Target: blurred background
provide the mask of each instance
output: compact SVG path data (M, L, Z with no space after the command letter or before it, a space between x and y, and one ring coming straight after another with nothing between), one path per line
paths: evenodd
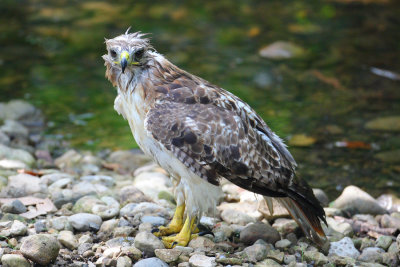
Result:
M336 195L347 185L352 184L362 187L375 196L385 192L400 192L400 2L394 0L270 1L184 1L146 1L8 0L1 0L0 5L0 96L2 101L18 98L26 99L43 110L48 120L47 135L68 140L72 147L97 151L104 149L132 149L136 147L127 124L112 108L116 91L104 77L105 68L101 57L105 52L104 37L111 38L124 32L130 25L133 31L149 32L155 48L178 66L232 92L250 104L265 120L273 130L287 142L299 165L299 173L315 187L323 188L330 196Z

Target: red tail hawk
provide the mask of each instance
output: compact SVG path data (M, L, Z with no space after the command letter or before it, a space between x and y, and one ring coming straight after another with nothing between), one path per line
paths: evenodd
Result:
M156 234L163 237L164 244L168 247L172 247L176 244L186 246L196 228L195 224L203 213L215 208L220 190L218 180L222 177L243 188L265 196L269 207L272 213L272 203L269 197L273 197L286 207L291 215L299 224L308 238L319 244L324 243L325 237L319 220L325 221L325 213L307 183L295 175L296 162L282 141L250 106L229 92L202 79L180 69L154 50L143 33L127 33L106 41L108 53L104 57L106 69L106 76L119 91L114 104L114 109L127 120L137 143L146 154L152 156L155 161L169 173L176 185L175 194L178 209L169 225L156 230ZM174 236L165 236L175 233L179 233Z

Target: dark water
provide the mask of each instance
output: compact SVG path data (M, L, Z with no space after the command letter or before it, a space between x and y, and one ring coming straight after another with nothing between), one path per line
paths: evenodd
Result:
M83 149L122 148L135 148L128 125L112 110L115 91L104 77L104 68L101 56L104 52L104 37L113 37L125 31L130 25L134 31L152 32L153 46L179 66L233 92L249 103L260 113L274 131L287 140L296 135L305 134L313 144L303 147L291 146L291 150L299 164L299 172L314 186L324 188L332 197L347 184L355 184L376 195L385 192L399 193L400 189L400 140L398 131L365 129L365 125L369 120L390 116L400 116L400 82L395 74L400 72L400 3L394 0L332 1L186 1L184 6L177 1L45 1L1 0L0 5L0 83L1 101L23 97L43 109L50 121L48 134L61 134L73 145ZM286 60L272 60L260 57L258 52L262 47L279 40L284 40L302 47L305 51L300 57ZM382 160L377 157L383 152L393 153ZM371 67L379 68L377 75L371 71ZM351 142L341 148L342 141Z

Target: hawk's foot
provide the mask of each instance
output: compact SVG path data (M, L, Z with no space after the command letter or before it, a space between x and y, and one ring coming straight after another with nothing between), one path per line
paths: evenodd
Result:
M166 248L172 248L178 245L181 246L186 246L192 238L194 238L198 236L198 234L194 234L194 235L191 234L196 217L190 219L188 215L185 221L185 223L181 230L177 235L173 236L163 237L162 240Z
M166 226L161 226L157 228L154 228L152 231L153 234L158 237L165 236L178 233L180 232L183 226L183 218L185 207L184 203L183 205L177 207L174 214L173 218L170 223Z

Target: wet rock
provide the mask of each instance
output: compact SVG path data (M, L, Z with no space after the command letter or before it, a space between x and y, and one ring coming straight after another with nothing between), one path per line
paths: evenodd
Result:
M192 256L191 256L189 260L189 262L190 266L197 267L213 267L217 266L217 264L215 260L215 257L209 257L204 255L196 254Z
M314 266L321 266L327 263L328 263L328 258L323 254L317 251L307 251L305 252L304 253L304 259L308 262L312 262L316 265Z
M154 256L154 250L157 249L165 249L164 245L161 240L160 241L157 237L150 233L146 232L141 232L136 235L134 243L136 248L137 248L142 251L148 256Z
M315 196L319 201L323 207L327 207L329 204L329 199L325 192L321 189L317 188L314 188L312 189Z
M28 152L24 150L20 149L16 149L8 147L2 144L0 144L0 159L4 159L15 160L22 162L23 162L29 166L32 166L35 161L35 160L32 155Z
M380 248L381 248L386 251L389 248L393 241L391 236L386 236L382 235L377 238L376 243L375 245Z
M255 262L260 261L266 258L267 257L268 249L265 245L259 244L255 244L251 246L245 248L241 254L251 262Z
M97 231L99 230L102 223L102 220L100 216L92 214L86 213L79 213L69 217L68 220L71 224L73 228L79 231L87 231L92 230Z
M27 209L23 203L18 199L15 200L9 203L4 204L1 208L2 211L6 213L20 214L26 212L27 210Z
M359 188L355 186L347 186L339 197L334 201L333 206L335 208L346 210L353 214L359 213L364 214L374 214L372 215L381 214L385 214L386 212L373 197Z
M255 219L243 212L237 210L231 209L224 209L221 214L221 218L226 222L232 224L245 225L251 222L255 222Z
M290 58L303 56L305 52L303 48L299 46L289 42L283 41L277 41L267 46L262 48L259 52L260 56L263 57L271 59L288 59Z
M360 252L355 248L352 240L348 237L345 237L339 241L335 242L331 242L331 245L329 251L329 256L334 254L338 256L345 257L349 257L355 259L360 255Z
M149 196L144 195L144 193L134 186L124 186L119 192L119 196L121 205L126 205L129 203L133 203L148 202L152 200L148 197Z
M46 234L38 234L36 235L32 235L25 238L21 246L20 250L23 255L27 258L38 264L43 265L47 265L55 261L58 255L60 248L56 238L54 236Z
M275 243L275 247L278 249L287 249L292 244L291 241L290 241L287 239L284 239L280 240Z
M372 130L391 131L400 131L400 116L393 116L389 117L383 117L374 119L366 123L365 128L368 129Z
M382 253L384 252L381 248L373 247L368 247L363 250L361 254L358 258L358 260L368 262L382 262Z
M40 178L24 173L20 173L22 174L14 175L9 177L9 181L7 187L3 189L3 192L7 194L8 197L18 197L29 196L34 195L38 193L47 193L47 189L46 185L42 184Z
M189 242L188 246L198 251L210 251L215 247L215 243L209 239L203 236L200 236L193 239Z
M158 258L154 257L150 257L152 258L143 259L134 264L133 267L169 267L167 263L164 262Z
M132 267L132 261L129 257L125 256L121 257L120 256L117 260L117 264L116 267Z
M64 230L60 232L58 236L58 241L64 246L70 249L71 250L73 250L77 248L79 244L78 245L78 241L74 235L73 232L65 230Z
M158 258L167 263L172 263L177 261L182 253L183 252L177 249L156 249L155 252L155 254Z
M158 198L158 194L162 191L167 191L169 187L173 186L172 185L170 180L169 177L162 173L158 172L143 172L136 176L134 182L134 186L138 189L143 192L153 200L157 200Z
M382 227L389 228L395 228L400 230L400 219L386 214L384 215L383 215L380 221L382 226Z
M14 254L6 254L1 257L1 259L2 265L6 267L30 267L31 265L22 255Z
M259 239L261 239L269 243L275 244L276 242L280 240L280 236L278 231L274 228L266 224L262 223L256 223L246 226L240 233L240 241L246 244L252 244Z

